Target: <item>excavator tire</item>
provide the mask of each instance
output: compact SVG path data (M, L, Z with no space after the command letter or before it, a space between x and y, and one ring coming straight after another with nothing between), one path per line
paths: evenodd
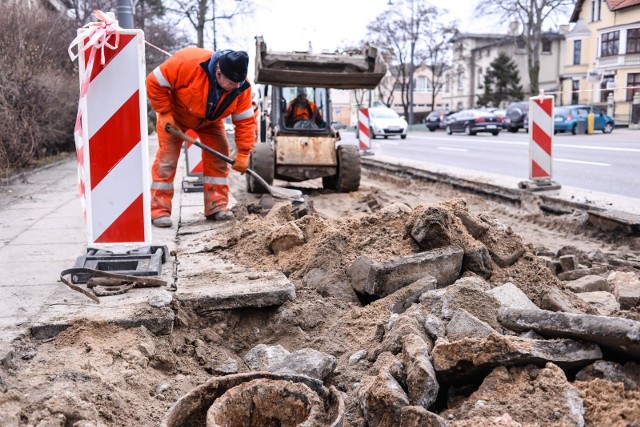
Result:
M253 170L265 180L269 186L273 184L275 168L274 151L272 146L267 143L256 143L251 153L249 163L249 168ZM266 193L267 189L251 176L247 173L245 173L246 179L246 188L249 193Z
M337 150L338 170L337 174L323 178L323 188L337 191L338 192L348 192L357 191L359 187L361 175L361 169L360 156L357 146L339 146Z

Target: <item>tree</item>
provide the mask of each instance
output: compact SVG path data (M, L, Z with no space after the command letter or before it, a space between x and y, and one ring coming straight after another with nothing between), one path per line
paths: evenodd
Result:
M440 13L435 7L429 5L422 0L397 0L391 12L386 12L380 15L367 26L369 35L376 46L388 52L391 58L391 64L390 68L395 89L400 91L401 101L405 115L411 124L413 117L413 74L415 69L424 65L425 59L425 38L421 37L425 29L438 21Z
M484 93L478 100L478 104L482 106L491 106L498 107L502 101L518 99L522 99L523 95L522 87L520 84L520 78L516 63L510 57L504 53L500 53L496 59L492 61L484 79Z
M543 34L543 26L558 17L565 15L574 4L576 0L480 0L476 8L476 14L486 16L494 16L502 22L511 22L516 18L523 27L523 34L526 46L528 70L530 81L530 94L537 94L539 90L540 56Z
M195 30L197 37L197 47L204 47L206 25L211 22L211 28L213 51L218 50L217 37L217 22L221 20L227 21L231 21L240 16L248 16L254 13L254 2L250 0L172 0L171 5L168 9L177 14L188 21Z
M436 97L442 85L443 76L449 57L453 36L458 33L457 27L456 23L447 24L440 21L436 21L427 26L421 34L425 41L425 48L424 46L426 64L431 72L432 86L432 109L436 108Z

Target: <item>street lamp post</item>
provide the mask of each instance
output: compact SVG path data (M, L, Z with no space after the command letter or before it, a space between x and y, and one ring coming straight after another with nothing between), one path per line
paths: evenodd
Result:
M415 45L416 43L415 38L416 36L414 32L415 24L414 4L414 0L411 0L411 26L410 41L411 45L410 50L409 78L409 112L408 123L413 125L414 101L414 63Z
M132 29L134 28L132 4L131 0L117 0L116 12L118 23L121 28L128 29Z

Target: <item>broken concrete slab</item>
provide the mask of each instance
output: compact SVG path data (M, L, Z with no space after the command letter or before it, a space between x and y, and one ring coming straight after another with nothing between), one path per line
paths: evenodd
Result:
M429 339L424 326L426 320L419 305L415 304L400 315L396 315L388 330L384 335L382 342L369 356L369 360L374 361L382 352L389 352L393 354L398 354L402 349L404 336L413 334L418 336L428 344L430 350L433 346L433 342Z
M246 365L251 369L257 371L274 371L280 365L282 361L290 352L280 345L273 345L269 346L265 344L258 344L246 353L243 359Z
M605 274L608 270L606 266L595 266L597 267L586 268L582 268L570 271L562 272L557 275L558 279L564 281L568 281L575 280L581 277L589 275L600 275Z
M53 304L46 306L31 326L31 333L35 339L41 340L53 338L63 331L76 323L83 322L95 323L97 325L115 325L126 329L143 326L156 335L167 335L172 332L175 315L173 310L168 307L156 308L152 307L146 302L138 304L115 304L117 303L94 305L75 305Z
M379 368L378 375L364 378L358 392L358 400L360 408L368 426L373 427L395 427L399 425L402 408L410 405L408 397L400 384L402 380L401 373L397 371L402 368L399 361L387 353L388 357L383 361L379 360L376 364L383 365Z
M286 251L294 247L304 244L304 235L301 229L293 222L289 222L274 231L272 235L270 236L268 246L276 256L280 251Z
M276 372L287 374L300 374L320 380L324 382L336 368L337 362L336 358L332 355L309 348L304 348L287 354L276 367Z
M592 210L587 211L589 222L598 228L604 231L620 231L629 235L636 235L640 234L640 216L632 213L615 210L604 210L600 211Z
M576 256L574 255L564 255L559 257L559 262L561 267L561 271L563 272L572 271L578 269L578 260Z
M540 303L540 309L558 312L574 313L579 314L584 313L584 310L577 305L575 300L580 301L575 295L569 292L554 287L547 290L542 297Z
M576 374L576 381L590 381L597 378L604 379L611 382L620 382L624 384L625 390L636 390L640 389L640 365L633 362L627 362L623 365L611 361L599 360L584 368Z
M400 314L404 312L415 303L418 303L421 295L425 292L431 290L435 290L437 287L437 282L434 276L426 276L382 299L388 303L387 307L390 312Z
M594 292L599 291L603 291L608 292L612 289L606 279L601 276L595 275L587 275L577 279L562 284L566 289L570 290L575 293Z
M412 405L420 406L427 410L436 400L439 392L439 384L436 378L436 374L431 362L429 355L432 347L431 343L426 342L419 336L414 334L410 334L403 337L402 344L402 352L406 375L406 387L409 400Z
M495 329L500 329L500 326L496 319L497 310L500 306L499 301L490 294L485 291L482 286L466 280L461 280L450 286L447 287L442 298L442 317L446 319L451 319L457 310L463 309L480 320L485 322Z
M524 245L520 236L513 232L511 228L496 224L491 233L484 233L479 239L488 249L494 262L501 268L505 268L510 266L520 259L525 252Z
M434 413L428 411L424 408L419 406L406 406L401 409L400 427L447 427L448 423L445 419Z
M177 290L174 295L175 300L193 309L201 316L212 311L252 307L264 307L280 305L295 298L295 286L280 272L275 271L263 272L243 268L217 260L208 254L194 254L181 258L180 269L185 274L180 276L177 283Z
M478 243L475 247L465 250L463 261L463 271L471 271L486 279L490 278L493 272L493 267L490 253L486 247L482 244Z
M500 302L501 306L505 306L515 308L532 309L536 309L538 308L528 297L523 291L514 284L510 282L507 282L502 285L487 291Z
M461 383L485 375L492 369L500 365L507 366L534 364L540 365L549 362L568 368L577 368L585 366L603 357L597 344L581 342L569 339L539 340L532 340L509 336L502 336L498 334L493 334L485 338L465 339L450 343L438 342L432 351L433 363L440 383Z
M465 401L451 409L446 410L442 415L454 420L454 425L475 426L520 426L524 425L578 427L585 426L583 402L577 389L568 381L564 372L557 366L548 362L543 368L531 365L523 367L496 367L482 382L479 388L470 395Z
M457 309L446 327L446 335L449 341L457 341L466 338L482 338L496 332L489 324L480 320L463 309Z
M546 337L579 339L595 343L614 351L636 357L640 357L640 322L621 318L582 314L562 313L540 310L532 310L514 309L503 307L498 311L498 321L505 327L517 332L522 332L528 330L533 330Z
M384 297L409 284L430 275L435 277L440 287L446 286L454 282L459 276L462 267L463 255L463 250L456 246L449 246L429 251L402 257L383 263L377 262L365 256L358 257L347 269L347 274L350 278L353 287L358 293L373 296Z
M615 296L608 292L598 291L596 292L587 292L576 294L580 299L592 305L596 310L598 315L608 316L620 310L620 304L616 300Z

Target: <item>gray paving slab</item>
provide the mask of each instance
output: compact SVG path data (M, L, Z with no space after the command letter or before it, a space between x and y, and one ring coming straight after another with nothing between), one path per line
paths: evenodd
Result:
M19 245L57 244L58 243L73 243L86 244L87 239L86 234L86 228L55 228L53 227L46 230L46 232L42 229L35 229L31 228L22 232L19 236L12 240L12 244Z
M36 244L22 245L10 244L0 249L0 268L6 267L3 264L7 265L27 259L37 263L38 260L57 261L64 261L75 260L75 257L82 255L86 252L86 244L82 243L53 243L49 244Z
M62 270L73 267L75 260L73 257L66 260L33 262L31 261L13 261L10 263L0 263L0 269L6 270L10 274L4 274L0 276L0 292L2 292L2 288L6 287L19 286L25 287L38 286L56 283ZM83 255L79 252L78 256Z
M35 315L41 310L43 305L50 301L55 294L60 290L59 285L54 284L49 284L33 286L5 286L0 289L2 297L0 301L0 318L8 319L15 318L21 323Z

